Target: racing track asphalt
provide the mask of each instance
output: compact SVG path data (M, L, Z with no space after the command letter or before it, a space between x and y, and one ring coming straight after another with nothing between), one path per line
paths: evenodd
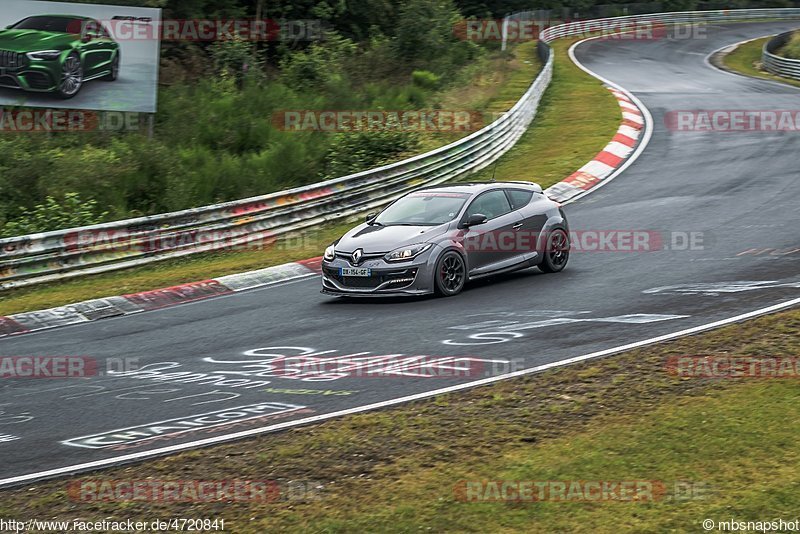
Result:
M652 230L662 232L702 232L706 241L703 250L640 252L586 252L573 254L567 271L547 276L532 270L472 284L458 297L445 299L345 301L320 296L317 277L186 305L0 340L0 355L85 355L103 362L111 358L138 358L138 367L174 361L172 372L208 373L192 382L175 382L180 376L102 376L74 379L5 379L0 385L0 484L29 481L45 472L131 454L143 456L156 449L297 420L441 388L522 368L545 364L709 323L800 297L800 254L743 254L748 248L795 249L800 245L800 193L797 182L800 133L738 132L723 133L669 132L664 123L665 111L688 109L799 109L800 89L723 73L704 63L705 55L721 46L794 27L797 23L759 23L708 27L705 39L640 41L593 40L576 47L576 56L586 67L632 91L648 107L654 118L653 138L639 159L614 181L565 208L574 230ZM463 376L416 377L401 375L346 377L328 381L305 381L279 376L280 362L242 354L246 351L267 347L299 347L327 352L325 356L426 355L428 364L448 355L509 362L473 364ZM61 441L143 425L143 430L76 444L105 444L104 448L88 448ZM250 422L238 419L282 411L276 402L304 407ZM220 385L218 371L261 372L262 376L232 374ZM235 427L205 428L222 420L239 423ZM208 358L245 361L241 364L204 362ZM301 350L285 348L264 352L293 355ZM181 418L153 430L150 423ZM197 419L202 414L221 411L226 414ZM135 441L159 434L160 440ZM263 404L248 411L235 408ZM165 436L191 427L194 431Z

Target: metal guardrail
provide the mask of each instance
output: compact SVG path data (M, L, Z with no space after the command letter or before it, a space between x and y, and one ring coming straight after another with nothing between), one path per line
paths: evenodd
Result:
M773 74L797 80L800 80L800 60L796 59L792 59L781 56L775 53L788 42L795 31L795 30L779 34L768 41L764 46L762 52L762 62L764 69Z
M48 232L0 240L0 289L4 289L119 269L211 250L244 247L332 220L356 214L385 204L407 192L424 185L438 184L481 169L492 163L516 143L535 116L539 102L552 77L553 58L548 46L542 45L558 38L602 32L626 31L625 25L650 23L673 24L719 21L800 18L800 8L732 10L666 13L628 16L567 23L548 28L541 33L538 49L545 65L524 96L502 117L479 131L446 146L406 160L371 170L302 187L251 198L176 212L78 228ZM510 16L515 18L533 17L537 11Z

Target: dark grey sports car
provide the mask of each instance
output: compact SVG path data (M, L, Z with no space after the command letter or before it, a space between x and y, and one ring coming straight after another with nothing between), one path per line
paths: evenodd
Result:
M537 266L544 272L560 272L568 262L570 245L568 222L559 204L547 198L539 185L528 182L491 182L440 186L414 191L398 199L378 214L368 216L366 222L354 228L325 250L322 266L322 292L329 295L355 296L420 295L435 293L445 296L458 295L467 281L491 275Z

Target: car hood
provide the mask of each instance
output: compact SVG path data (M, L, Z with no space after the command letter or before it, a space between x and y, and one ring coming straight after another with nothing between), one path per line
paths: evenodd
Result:
M70 46L74 41L78 40L78 36L71 34L56 32L50 32L34 30L2 30L0 33L0 49L21 53L51 49L64 49Z
M366 253L386 253L403 246L419 243L425 243L447 231L449 224L434 226L409 226L391 225L387 226L371 225L364 223L347 232L336 245L336 249L343 252L352 252L360 248Z

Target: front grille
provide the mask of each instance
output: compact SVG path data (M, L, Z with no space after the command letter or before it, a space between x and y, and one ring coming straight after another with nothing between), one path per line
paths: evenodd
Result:
M381 258L385 256L386 252L382 252L378 253L364 253L359 263L372 259L376 259ZM334 255L338 258L343 259L352 263L352 253L349 253L336 251Z
M336 279L342 286L360 289L374 289L380 285L381 281L379 277L338 277L337 275Z
M324 267L326 276L336 281L342 287L357 289L374 289L387 282L391 282L384 289L398 289L410 285L416 277L417 269L406 269L376 273L377 275L366 277L343 277L339 275L339 269Z
M25 55L12 51L0 50L0 67L9 68L17 68L21 67L25 65Z

